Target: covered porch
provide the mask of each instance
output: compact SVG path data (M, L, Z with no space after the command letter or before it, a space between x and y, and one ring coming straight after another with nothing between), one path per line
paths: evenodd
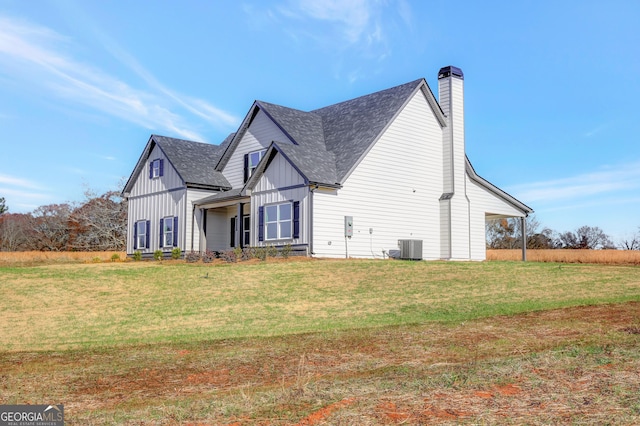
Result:
M209 251L220 252L238 247L243 248L251 245L253 224L251 216L250 197L234 190L213 195L194 202L194 214L198 214L201 219L199 245L195 249L201 252Z

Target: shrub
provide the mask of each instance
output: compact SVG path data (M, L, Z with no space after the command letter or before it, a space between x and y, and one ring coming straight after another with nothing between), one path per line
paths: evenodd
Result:
M212 251L208 250L206 250L206 252L202 255L202 259L203 263L211 263L216 257L216 253Z
M140 251L136 251L133 253L133 257L134 261L138 261L142 260L142 253Z
M279 252L277 248L273 245L270 245L266 247L266 255L269 257L277 257L277 256Z
M291 244L286 244L281 248L280 253L283 258L288 258L292 250L292 248Z
M187 263L195 263L199 261L201 257L200 253L195 251L191 251L186 254L185 259Z
M111 257L111 261L114 262L120 261L120 255L117 253L113 253Z
M180 259L181 255L182 255L182 251L180 248L176 247L171 252L171 258L175 260Z
M237 261L235 250L226 250L221 252L220 256L225 262L229 263L233 263Z
M95 257L93 257L92 260L93 263L101 263L101 258L97 256Z
M265 261L267 256L267 251L266 247L255 247L251 250L253 257L254 257L262 261Z
M236 261L241 260L242 260L242 256L243 250L241 247L235 247L233 250L235 257Z
M246 261L251 259L254 257L253 253L253 249L250 247L246 247L242 249L241 258L242 261Z
M158 261L162 260L163 256L163 252L160 250L156 250L155 252L154 250L153 256L154 260Z

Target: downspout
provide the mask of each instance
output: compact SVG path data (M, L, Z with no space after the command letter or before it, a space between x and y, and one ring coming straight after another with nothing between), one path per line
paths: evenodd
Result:
M194 239L195 215L196 205L194 204L192 204L192 213L191 240L191 251L194 251Z
M314 253L313 237L314 233L313 222L313 200L314 190L317 189L317 185L310 188L308 215L309 231L309 255L312 256L316 253Z

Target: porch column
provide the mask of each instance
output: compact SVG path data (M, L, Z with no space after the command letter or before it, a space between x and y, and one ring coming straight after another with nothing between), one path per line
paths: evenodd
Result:
M205 252L207 249L207 215L208 209L201 209L201 213L202 217L201 222L201 227L200 248L199 246L200 252Z
M526 217L522 217L520 218L521 222L521 228L522 250L522 261L527 261L526 253L527 247L526 226Z
M243 235L243 231L244 233L243 227L244 223L243 218L244 203L238 203L238 208L236 226L237 231L236 235L236 239L237 243L240 248L244 248Z

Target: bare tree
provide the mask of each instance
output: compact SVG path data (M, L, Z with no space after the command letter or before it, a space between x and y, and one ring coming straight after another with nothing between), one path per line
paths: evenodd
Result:
M39 207L33 212L33 218L31 222L30 245L32 249L46 251L61 251L67 249L69 238L69 232L68 221L73 208L68 204L52 204Z
M100 251L109 250L123 250L125 246L127 219L127 204L117 191L110 191L98 196L88 189L85 193L86 201L72 212L69 219L70 237L69 245L71 249L89 251L96 250Z
M615 246L608 235L604 233L604 231L598 227L583 226L578 228L575 232L568 231L560 234L558 238L559 246L570 249L615 249Z
M30 250L30 241L29 232L33 217L29 214L15 214L8 213L0 215L0 251L13 251Z
M494 249L514 249L522 247L521 219L517 218L504 218L487 221L486 228L487 247ZM538 231L540 224L534 214L525 219L527 243L527 248L553 248L552 239L553 231L547 228L543 228L542 231Z
M620 241L619 247L623 250L640 250L640 227L639 227L637 232L631 236L628 237Z

